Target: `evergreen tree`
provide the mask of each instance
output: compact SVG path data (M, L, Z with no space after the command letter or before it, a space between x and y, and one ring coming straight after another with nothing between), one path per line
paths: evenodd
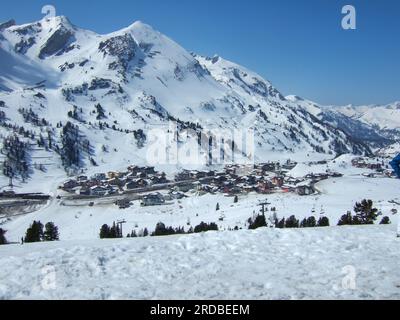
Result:
M6 231L1 228L0 229L0 245L4 245L7 244L7 241L5 236L6 232Z
M383 217L380 223L382 225L386 225L391 224L390 218L386 216L384 217Z
M61 136L62 149L61 152L61 157L64 167L69 168L73 167L77 167L77 168L81 167L81 148L80 144L81 142L81 138L78 127L74 126L71 122L67 122L67 124L63 128Z
M338 223L338 226L348 225L352 225L354 221L353 222L353 218L352 215L350 211L349 210L346 214L341 217Z
M312 216L308 218L307 221L307 227L309 227L313 228L317 226L317 222L314 216Z
M45 225L44 238L45 241L57 241L59 240L59 236L58 227L52 222L50 222Z
M234 198L234 203L238 203L239 200L237 194Z
M220 209L220 205L218 202L216 206L216 211L219 211Z
M110 227L106 224L105 224L101 227L100 232L100 239L103 239L110 238Z
M114 221L113 224L111 228L109 230L109 238L115 239L116 238L122 238L121 230L119 226Z
M168 232L166 227L164 223L160 222L158 223L157 224L155 230L153 234L153 236L163 236L168 235Z
M13 178L19 176L24 180L29 178L31 162L30 164L30 148L29 144L24 142L19 139L17 135L11 135L3 140L3 147L1 151L4 156L5 154L5 159L2 166L3 168L3 173L6 177Z
M27 229L26 234L24 241L27 243L39 242L43 240L44 236L43 229L43 224L39 221L33 221L32 225Z
M330 225L329 219L326 217L321 217L318 222L318 227L329 227Z
M280 228L281 229L285 228L285 224L286 224L285 218L283 218L277 223L276 224L276 228Z
M97 114L97 115L96 119L98 120L102 120L107 118L105 114L105 110L103 108L100 103L96 105L95 106Z
M299 228L299 219L298 221L294 215L291 216L287 219L285 224L285 228Z
M354 210L356 214L357 219L360 221L360 224L373 224L376 219L377 219L378 215L378 209L374 208L373 205L373 201L371 200L364 200L360 203L356 203Z
M307 220L305 217L300 224L300 228L305 228L309 225L307 225Z
M217 231L219 230L217 225L214 223L207 224L207 223L202 222L194 228L194 233L198 233L210 231Z
M253 219L249 219L249 228L250 230L254 230L263 227L267 227L268 225L266 221L265 215L263 214L256 216L254 220Z
M143 237L147 237L149 234L148 230L146 227L143 232Z

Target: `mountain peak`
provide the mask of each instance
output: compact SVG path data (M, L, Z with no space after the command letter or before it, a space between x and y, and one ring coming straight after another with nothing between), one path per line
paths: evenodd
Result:
M4 22L0 23L0 31L1 31L8 28L16 25L16 23L14 19L11 19L11 20Z
M304 99L296 95L289 95L285 97L285 99L292 102L303 101L304 101Z
M74 27L73 25L67 17L60 15L62 16L48 17L43 18L40 22L44 25L47 25L51 27L63 27L66 29L73 29Z

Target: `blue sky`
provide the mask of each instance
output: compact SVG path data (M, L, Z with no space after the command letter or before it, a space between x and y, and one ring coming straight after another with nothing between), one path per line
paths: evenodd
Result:
M57 9L57 14L69 17L72 22L80 27L93 30L100 33L108 33L126 26L137 20L141 20L170 37L190 51L209 56L216 54L250 68L272 82L284 95L295 94L325 104L369 104L388 103L400 99L400 1L396 0L209 0L196 1L188 0L100 0L96 1L84 0L14 0L1 2L0 22L14 17L19 24L42 19L41 9L44 4L53 4ZM357 10L357 30L344 31L341 27L341 8L347 4L353 4Z

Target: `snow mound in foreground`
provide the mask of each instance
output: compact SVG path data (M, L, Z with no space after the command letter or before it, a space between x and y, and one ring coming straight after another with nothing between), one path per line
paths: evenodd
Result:
M0 247L2 270L0 277L0 299L226 299L344 299L400 299L400 270L398 266L400 255L400 239L395 238L395 226L368 226L364 227L340 227L294 230L259 229L253 232L246 231L210 233L185 236L85 242L66 242L26 245L22 246L14 245Z

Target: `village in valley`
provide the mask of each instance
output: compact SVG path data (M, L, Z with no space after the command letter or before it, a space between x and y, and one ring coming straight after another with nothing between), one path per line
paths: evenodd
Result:
M122 209L129 208L132 200L140 200L142 206L166 205L169 201L194 195L215 194L224 194L228 196L243 195L254 193L264 195L276 193L292 193L302 196L312 195L318 193L315 184L325 179L343 177L341 173L328 169L324 172L309 173L301 177L293 177L289 172L296 167L297 163L287 159L283 164L279 162L270 162L252 165L226 165L222 171L212 171L183 170L171 178L164 173L156 171L154 167L146 166L142 167L133 165L128 167L126 171L113 171L105 173L98 173L92 176L80 175L64 182L59 188L62 192L59 196L65 206L70 201L79 201L85 205L93 206L96 200L109 200ZM352 160L351 165L356 168L369 169L365 176L372 178L379 176L390 176L391 172L384 166L384 162L376 159L359 157ZM318 165L327 165L327 161L310 162L307 166Z

